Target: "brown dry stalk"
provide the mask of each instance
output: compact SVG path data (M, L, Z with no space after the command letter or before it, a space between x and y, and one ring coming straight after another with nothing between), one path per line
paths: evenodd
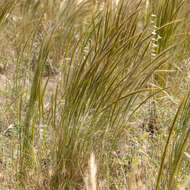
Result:
M95 156L94 153L91 153L91 154L88 165L88 169L86 177L84 179L86 187L87 190L96 190L96 178L97 168L95 160Z

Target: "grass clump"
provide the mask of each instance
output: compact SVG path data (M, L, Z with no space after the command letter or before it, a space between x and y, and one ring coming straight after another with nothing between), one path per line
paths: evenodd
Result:
M179 27L188 23L189 15L181 19L180 9L187 13L188 9L185 2L161 0L157 2L151 1L93 1L89 0L77 1L21 1L12 0L8 3L2 2L0 21L4 32L1 32L2 45L0 47L2 51L2 60L7 60L3 82L7 81L1 91L0 99L7 99L1 103L2 139L1 143L2 151L2 159L0 163L4 173L0 175L2 182L2 189L94 189L174 189L179 189L189 170L188 161L183 159L183 152L189 153L188 135L189 95L185 97L180 105L172 124L172 119L178 104L183 96L179 97L174 90L175 82L179 76L183 79L177 90L186 93L184 86L189 81L184 77L185 73L181 72L182 64L177 58L179 51L188 56L186 46L181 47L189 36L187 30ZM152 102L155 106L153 111L158 114L152 115L150 111ZM176 70L177 76L166 74L171 70ZM174 182L176 174L180 174L178 180ZM17 129L11 134L12 128ZM4 150L5 145L10 148ZM150 120L157 121L151 124ZM8 130L10 135L6 136ZM9 54L12 58L8 59Z

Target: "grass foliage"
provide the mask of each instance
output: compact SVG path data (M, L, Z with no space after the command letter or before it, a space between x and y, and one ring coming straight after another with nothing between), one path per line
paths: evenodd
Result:
M31 1L5 0L0 3L0 33L1 45L0 82L2 87L0 91L1 107L0 111L1 137L0 145L1 151L0 166L3 172L0 172L0 189L49 189L53 190L68 189L85 189L89 190L102 189L157 189L183 189L188 188L189 173L190 169L188 156L190 131L189 126L190 103L189 82L189 2L176 0L141 0L137 1L125 0L116 1L112 0L99 1L95 0L59 0Z

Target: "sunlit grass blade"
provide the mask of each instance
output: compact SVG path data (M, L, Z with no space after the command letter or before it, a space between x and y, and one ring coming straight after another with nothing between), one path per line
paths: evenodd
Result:
M32 146L33 142L33 138L32 134L33 128L31 123L33 118L36 105L36 102L39 96L40 90L40 82L43 70L43 66L45 63L47 59L48 54L50 49L50 45L51 35L44 40L44 42L41 47L38 58L37 62L35 64L35 71L31 88L30 97L28 104L28 107L26 115L23 126L23 130L22 139L23 137L22 146L22 150L21 148L22 153L20 171L23 176L22 176L21 181L23 185L24 183L22 180L24 180L24 176L25 178L27 168L33 167L32 166L32 159L33 150Z
M156 186L156 190L159 189L159 184L163 175L163 169L165 161L167 157L169 146L172 141L173 141L173 147L169 163L170 163L170 167L168 169L169 176L168 181L168 188L169 190L174 188L175 186L174 182L174 178L177 174L182 157L183 154L186 148L187 143L190 135L190 130L188 126L188 123L190 111L190 93L188 93L184 98L180 104L172 124L170 128L169 134L167 140L163 154L158 175Z

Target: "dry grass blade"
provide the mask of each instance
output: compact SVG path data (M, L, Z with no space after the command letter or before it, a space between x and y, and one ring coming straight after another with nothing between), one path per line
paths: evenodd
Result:
M40 52L38 57L38 61L36 63L36 67L35 71L31 88L30 97L28 105L28 109L26 115L23 128L23 134L22 132L23 138L22 149L21 156L22 154L21 161L20 172L22 176L21 177L22 184L24 184L23 180L25 179L26 172L27 168L32 167L32 149L33 151L32 144L33 144L32 129L30 128L33 128L31 122L33 118L34 115L36 102L38 98L40 95L40 83L42 75L44 65L47 59L48 54L50 49L50 45L51 37L53 36L50 35L45 39L43 44L42 44Z
M88 168L86 176L84 180L86 185L86 189L89 190L96 190L97 184L97 179L96 181L97 173L97 167L95 159L95 157L94 153L91 153L88 165Z
M176 124L179 113L180 112L183 105L183 102L182 102L179 107L174 119L172 125L171 125L169 134L167 140L164 150L161 162L160 167L158 174L158 177L156 183L156 190L160 189L159 188L159 185L162 175L164 164L164 163L166 159L168 148L169 145L172 137L173 131L174 133L174 128Z
M190 107L190 91L184 98L179 106L171 127L170 130L169 134L165 147L160 166L160 170L159 170L157 182L156 186L156 190L159 189L159 184L161 180L164 164L164 163L166 159L170 143L173 139L173 148L171 153L171 157L169 162L168 171L169 175L168 184L168 189L170 190L175 188L175 185L174 178L177 174L181 162L182 156L187 146L187 143L190 136L190 129L187 125L188 121L189 121Z

